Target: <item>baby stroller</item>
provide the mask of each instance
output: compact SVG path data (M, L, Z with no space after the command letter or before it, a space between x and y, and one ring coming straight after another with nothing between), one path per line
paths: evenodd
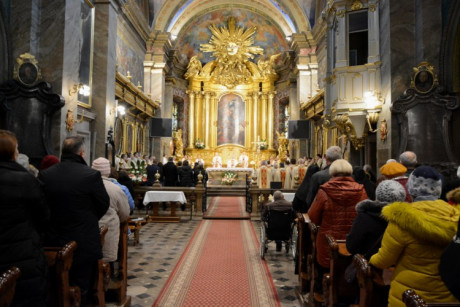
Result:
M263 260L264 256L268 249L268 244L272 241L281 241L285 243L286 249L286 253L289 253L289 251L292 246L292 234L294 223L294 213L292 208L290 209L281 211L277 210L268 210L268 216L262 221L262 225L260 228L260 255Z

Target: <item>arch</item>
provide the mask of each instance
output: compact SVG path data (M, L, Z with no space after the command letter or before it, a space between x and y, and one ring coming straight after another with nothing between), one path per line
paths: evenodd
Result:
M206 1L190 0L186 1L182 0L168 0L162 7L159 12L155 21L154 30L156 31L169 32L173 35L177 35L185 24L191 19L198 14L202 14L202 12L222 8L232 8L236 9L240 8L249 7L253 12L262 13L266 15L271 16L274 23L278 24L279 28L282 29L285 36L289 36L295 33L310 31L311 27L308 19L305 15L303 10L296 1L288 1L281 6L274 1L268 0L255 0L251 1L243 0L235 0L230 3L228 1L220 0Z
M449 16L446 24L445 24L441 47L441 85L446 86L449 91L460 92L460 25L460 1L453 1L449 10Z

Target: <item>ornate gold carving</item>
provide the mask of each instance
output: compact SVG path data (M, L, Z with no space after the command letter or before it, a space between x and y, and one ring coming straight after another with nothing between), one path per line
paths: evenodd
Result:
M201 50L204 52L212 52L212 55L218 59L213 61L202 67L201 75L211 75L218 83L222 84L231 89L238 84L249 83L252 81L252 77L258 77L266 75L273 75L274 71L271 67L277 56L272 56L269 61L259 60L259 67L250 61L256 54L263 55L263 50L261 47L253 46L254 42L253 36L257 29L256 27L251 27L245 30L241 27L236 27L236 19L231 16L228 20L228 27L217 28L214 24L209 27L213 35L208 44L201 44ZM196 63L196 58L187 71L186 76L190 76L194 74L201 64Z
M414 73L411 78L411 87L421 93L426 93L430 91L435 87L439 85L438 79L435 70L434 66L430 63L426 61L422 61L418 66L413 68Z
M377 8L377 4L375 3L373 4L369 4L369 5L368 7L370 12L375 12Z
M343 114L341 115L337 115L333 120L336 124L338 129L349 138L355 149L358 150L363 147L364 147L365 141L367 134L363 134L363 136L361 137L357 137L357 134L355 128L348 115L349 114Z
M345 15L345 10L339 10L338 12L337 10L336 16L339 18L343 18Z
M16 63L14 67L13 76L14 79L26 85L32 85L42 78L41 72L38 66L38 62L35 58L35 56L29 53L25 53L16 58Z
M351 6L351 10L353 11L362 9L363 7L363 5L361 1L357 0L355 0Z

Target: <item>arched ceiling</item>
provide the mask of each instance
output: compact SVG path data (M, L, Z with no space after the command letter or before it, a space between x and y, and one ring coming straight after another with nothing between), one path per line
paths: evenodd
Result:
M286 1L264 0L234 0L230 1L226 0L169 0L164 2L160 10L156 16L154 29L158 31L169 32L174 36L179 36L184 26L192 19L207 12L223 9L234 10L243 9L252 11L261 15L265 15L273 21L286 37L290 36L294 33L299 33L309 31L311 27L308 19L305 15L304 11L297 1L292 0Z
M285 1L267 0L225 0L168 0L163 2L154 22L154 31L169 32L175 40L174 48L178 50L180 55L189 59L194 55L199 54L201 61L206 63L211 60L210 55L200 52L200 44L208 43L212 34L208 28L212 23L219 27L226 26L228 17L235 17L239 26L245 28L256 26L258 30L254 37L255 44L263 48L266 57L289 49L289 39L293 33L309 32L311 28L309 21L302 7L294 0Z

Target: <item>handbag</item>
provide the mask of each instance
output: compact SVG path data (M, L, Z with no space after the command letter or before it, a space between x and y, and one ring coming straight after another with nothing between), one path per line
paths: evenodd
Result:
M449 290L456 298L460 300L460 219L459 224L456 235L453 240L449 244L443 253L440 260L439 271L441 278Z

